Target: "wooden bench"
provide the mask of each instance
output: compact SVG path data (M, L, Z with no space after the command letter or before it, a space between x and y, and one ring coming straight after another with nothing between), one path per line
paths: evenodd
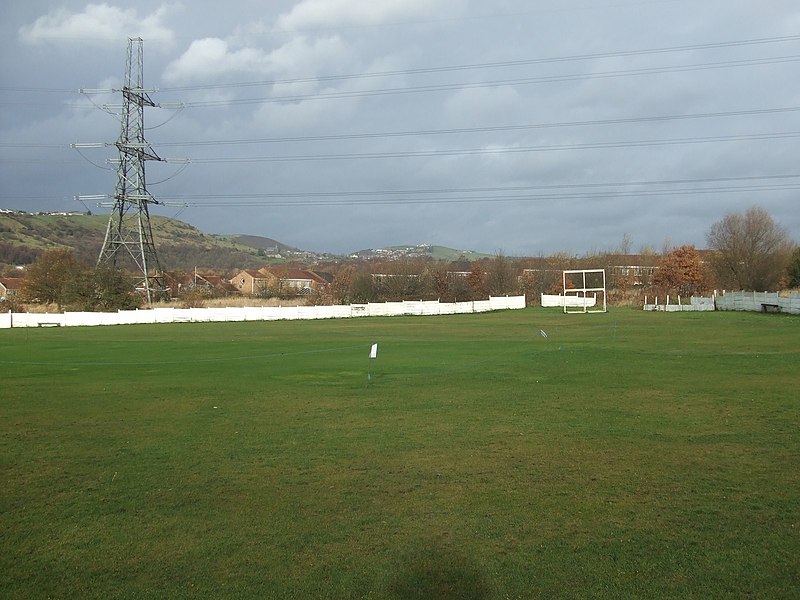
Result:
M779 304L769 303L761 303L761 306L762 312L780 312L780 306Z
M60 327L62 323L56 322L40 322L36 325L39 327Z

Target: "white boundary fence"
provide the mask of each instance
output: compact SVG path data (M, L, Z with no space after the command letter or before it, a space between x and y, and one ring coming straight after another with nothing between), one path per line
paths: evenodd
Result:
M690 297L688 303L679 296L671 299L668 295L664 300L663 304L658 303L658 297L651 305L645 298L644 311L650 311L675 312L700 311L715 311L715 306L714 297Z
M111 313L87 312L41 313L0 313L0 328L63 326L86 326L194 322L227 322L345 318L375 316L390 316L413 315L424 316L477 313L499 310L526 308L525 296L491 297L487 300L455 303L441 303L437 301L411 301L328 306L264 307L190 308L159 308Z
M800 293L794 292L782 296L774 292L728 292L716 297L717 310L725 310L771 312L778 312L794 314L800 314Z
M586 296L584 297L572 295L567 295L566 297L562 295L541 294L541 307L557 307L561 308L565 306L570 307L592 307L596 306L597 302L596 294L592 296Z
M691 297L688 304L677 296L677 304L667 296L661 305L656 298L654 303L650 304L645 299L644 310L649 311L679 312L686 311L731 311L779 312L793 314L800 314L800 293L793 292L786 295L781 295L776 292L739 292L725 292L710 297Z

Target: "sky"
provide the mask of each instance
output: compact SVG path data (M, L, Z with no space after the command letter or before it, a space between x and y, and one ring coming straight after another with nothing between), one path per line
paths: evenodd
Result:
M799 242L800 136L800 5L794 0L407 0L270 0L104 2L9 0L0 11L0 209L109 212L108 200L85 197L113 194L124 77L130 38L142 38L144 87L157 106L144 109L145 138L160 160L145 163L152 213L185 221L208 233L262 235L305 250L343 254L369 248L424 243L509 256L653 249L689 244L704 248L708 229L725 216L759 205Z

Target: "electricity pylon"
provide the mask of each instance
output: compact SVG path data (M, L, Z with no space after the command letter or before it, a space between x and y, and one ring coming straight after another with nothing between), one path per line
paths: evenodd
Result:
M155 91L143 89L143 40L139 38L129 38L125 79L121 91L123 98L120 135L115 145L119 153L113 205L97 267L104 265L119 266L135 264L141 274L141 283L136 286L150 304L165 293L164 277L154 244L149 212L149 204L160 204L146 190L145 163L149 160L162 160L144 139L144 108L156 106L147 93Z

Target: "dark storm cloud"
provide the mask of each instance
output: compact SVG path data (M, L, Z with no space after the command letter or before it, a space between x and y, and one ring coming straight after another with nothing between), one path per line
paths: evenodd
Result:
M139 2L135 8L111 2L11 2L2 25L2 207L29 210L82 209L72 196L111 192L114 183L109 150L70 150L70 142L115 141L119 123L73 90L120 86L128 35L145 37L145 78L160 103L186 102L184 111L148 110L148 138L162 157L190 157L191 165L147 164L152 194L193 206L156 208L212 232L260 234L308 249L347 252L370 246L425 242L467 249L516 254L613 248L628 234L636 248L665 242L703 244L705 231L726 213L760 204L800 239L800 214L795 208L798 178L764 179L778 175L800 175L796 163L800 117L800 83L792 76L798 63L800 12L794 2L658 1L545 2L441 0L308 0L293 2ZM120 101L116 97L91 97L98 104Z

